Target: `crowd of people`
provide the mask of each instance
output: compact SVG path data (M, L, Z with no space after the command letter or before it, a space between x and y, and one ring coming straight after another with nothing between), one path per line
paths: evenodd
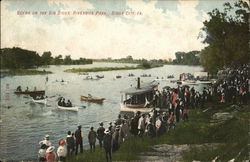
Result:
M119 114L117 119L112 123L111 121L105 130L103 122L101 122L99 127L95 132L94 127L89 128L88 139L91 152L95 152L96 141L99 140L99 146L105 150L105 156L107 161L112 161L112 153L118 150L122 143L127 140L131 136L137 136L141 137L146 136L152 137L157 137L171 129L174 129L177 123L181 121L188 121L188 117L189 109L198 108L203 108L205 103L212 101L214 94L219 97L217 101L224 103L227 102L238 102L241 104L247 104L249 96L249 65L243 65L237 68L233 67L228 69L228 77L218 81L216 84L205 87L201 93L188 86L179 86L176 88L164 88L161 92L157 90L154 95L153 110L149 113L142 113L138 110L132 118L125 115L123 117ZM59 140L59 146L57 150L57 154L54 153L55 148L49 141L49 136L45 136L45 139L39 143L41 147L39 151L39 157L40 161L52 161L57 158L61 161L65 160L66 156L71 156L78 153L78 148L80 148L80 152L83 153L83 142L82 144L83 137L80 125L74 134L69 131L66 140L62 139ZM155 108L160 108L160 112Z
M219 83L214 85L214 90L220 97L220 102L224 103L227 102L231 102L231 101L235 103L238 102L241 104L247 104L249 101L249 80L250 68L249 64L244 64L246 65L238 66L231 66L233 67L227 69L226 71L227 73L227 77L219 82Z

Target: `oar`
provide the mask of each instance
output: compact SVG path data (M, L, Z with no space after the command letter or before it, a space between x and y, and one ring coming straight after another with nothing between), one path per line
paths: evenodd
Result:
M82 105L73 105L79 107L86 108L86 106Z
M26 104L31 103L33 101L28 101L26 102L24 103Z

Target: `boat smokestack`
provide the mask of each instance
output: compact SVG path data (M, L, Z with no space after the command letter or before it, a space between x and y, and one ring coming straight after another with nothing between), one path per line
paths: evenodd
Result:
M140 77L138 77L137 82L137 88L140 89Z

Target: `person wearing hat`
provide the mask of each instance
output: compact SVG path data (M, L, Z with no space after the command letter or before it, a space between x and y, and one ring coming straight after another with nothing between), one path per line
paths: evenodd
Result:
M96 139L97 135L96 132L95 132L93 127L92 126L88 135L88 139L90 147L90 149L91 153L93 149L95 153L95 147Z
M39 142L40 145L45 144L46 145L46 149L52 145L50 141L49 140L49 135L45 135L44 140Z
M67 149L65 145L66 143L67 142L63 139L60 139L58 143L59 143L59 148L58 146L57 153L59 162L61 162L65 161L67 153Z
M114 152L119 149L119 138L120 132L119 134L120 129L120 125L117 125L115 129L115 131L112 136L113 145L112 150Z
M68 131L67 135L68 134L66 139L67 149L67 156L69 156L73 154L75 142L74 138L71 133L71 131Z
M121 113L120 115L119 113L118 118L116 121L116 125L121 125L122 124Z
M101 121L100 126L97 130L97 139L99 140L99 144L101 148L103 145L103 140L105 128L103 126L103 121L102 123Z
M47 162L55 162L57 159L57 157L55 153L54 154L55 147L54 146L50 146L46 151L46 158Z
M177 122L179 122L180 118L180 102L178 98L176 101L175 109L176 121Z
M46 160L46 150L47 146L44 144L42 144L39 150L38 154L39 162L45 162Z
M113 131L113 126L111 121L109 124L109 127L108 128L112 135Z
M103 140L103 146L105 150L105 153L107 162L110 161L111 161L112 157L112 138L111 131L108 129L106 129L104 133L105 133Z
M78 150L79 145L80 147L80 152L83 153L83 137L81 129L81 125L78 125L78 128L75 132L76 147L75 153L77 156Z
M139 130L138 134L141 138L143 136L145 129L145 114L142 114L140 118L139 117L138 126L138 130Z

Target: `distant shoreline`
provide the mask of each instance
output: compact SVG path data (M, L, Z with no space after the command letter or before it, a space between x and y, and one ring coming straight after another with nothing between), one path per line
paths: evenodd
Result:
M39 70L34 70L28 69L30 70L26 69L1 69L0 71L1 75L41 75L52 74L52 72L51 71Z
M64 70L64 72L78 73L81 72L93 72L108 71L123 70L128 70L143 69L149 69L158 67L162 67L164 65L162 64L152 64L154 65L150 65L150 67L146 67L142 65L132 66L116 67L102 67L86 68L73 68Z

